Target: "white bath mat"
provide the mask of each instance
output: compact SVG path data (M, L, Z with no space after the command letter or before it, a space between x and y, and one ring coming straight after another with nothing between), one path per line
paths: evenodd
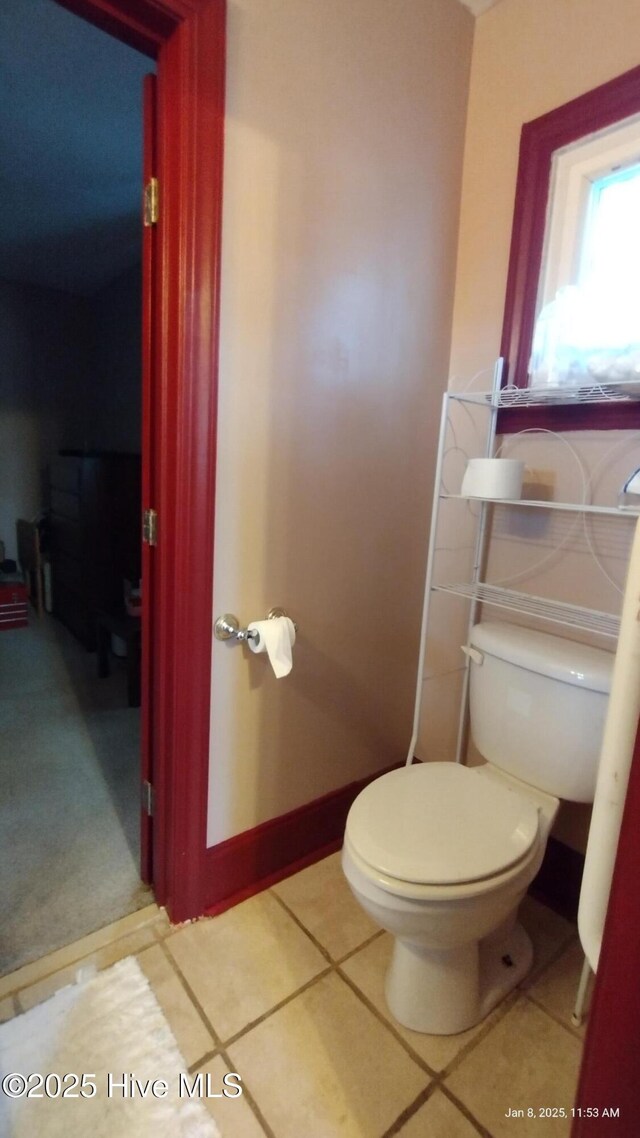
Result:
M219 1138L219 1132L204 1103L188 1096L194 1079L179 1080L186 1067L168 1023L137 962L130 957L86 981L64 989L45 1003L0 1026L0 1135L7 1138ZM53 1075L41 1085L33 1077L28 1084L44 1097L24 1097L20 1077ZM161 1080L168 1085L165 1097L161 1083L153 1080Z

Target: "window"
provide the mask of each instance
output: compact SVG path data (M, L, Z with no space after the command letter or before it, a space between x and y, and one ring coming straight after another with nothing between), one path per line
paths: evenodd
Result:
M612 130L608 130L556 152L552 160L551 185L529 374L530 386L566 386L640 378L640 122L637 117Z
M640 67L523 126L501 350L505 363L505 382L518 386L612 382L640 375L640 96ZM640 404L618 405L557 407L551 412L556 429L640 426ZM501 416L500 430L521 430L523 412L512 411ZM534 424L530 408L526 425L548 425L550 412L541 412Z

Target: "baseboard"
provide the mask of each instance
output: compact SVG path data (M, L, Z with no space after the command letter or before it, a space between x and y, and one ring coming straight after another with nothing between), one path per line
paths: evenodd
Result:
M208 916L220 912L341 848L347 814L354 799L367 784L400 764L390 767L327 794L297 809L262 824L209 848L206 853L203 907Z
M395 765L368 777L350 784L208 849L206 853L203 909L207 915L219 913L328 855L341 847L347 814L355 797L369 782L399 765ZM569 920L576 922L585 856L550 836L542 866L530 888L531 895Z
M577 917L580 892L584 863L584 856L553 837L549 837L544 859L540 870L529 890L532 896L539 900L570 921L575 922Z

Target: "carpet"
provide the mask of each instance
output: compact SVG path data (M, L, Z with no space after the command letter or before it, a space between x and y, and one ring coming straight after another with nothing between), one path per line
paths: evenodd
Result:
M62 990L51 999L0 1027L0 1133L5 1138L212 1138L219 1138L218 1128L198 1095L190 1096L195 1076L179 1077L187 1069L163 1013L135 959L130 957L101 973ZM9 1097L22 1091L21 1076L54 1074L42 1085L32 1078L28 1084L44 1097ZM60 1097L63 1089L79 1097ZM78 1083L65 1076L79 1075Z
M140 775L139 744L139 711L126 706L126 676L115 663L110 677L98 680L96 662L60 623L47 615L27 628L5 631L0 638L0 832L3 836L3 855L0 861L0 974L8 973L153 902L153 897L139 878Z

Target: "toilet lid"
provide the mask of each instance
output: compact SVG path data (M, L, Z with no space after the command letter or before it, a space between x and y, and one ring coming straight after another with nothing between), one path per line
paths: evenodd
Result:
M355 800L348 815L346 833L357 854L374 869L399 880L424 884L461 884L497 875L519 861L530 850L538 831L538 811L533 802L495 780L478 776L472 770L454 762L416 764L387 773L368 785Z

